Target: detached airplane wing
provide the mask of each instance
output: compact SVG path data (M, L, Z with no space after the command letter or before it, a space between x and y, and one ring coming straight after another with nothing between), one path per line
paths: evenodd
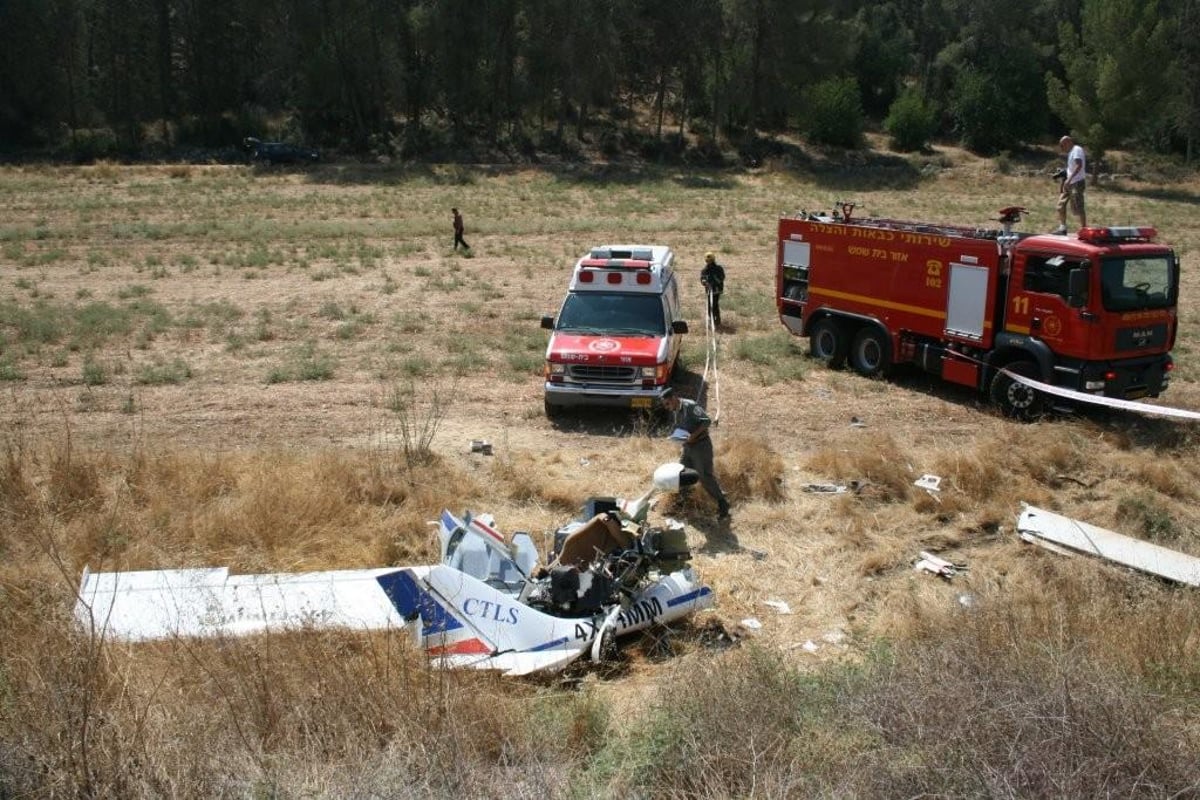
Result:
M117 640L143 641L184 636L195 637L254 634L297 629L347 628L364 630L405 627L407 615L392 599L382 582L400 569L386 568L285 574L231 575L227 568L214 568L93 573L85 569L75 608L75 618L87 629Z

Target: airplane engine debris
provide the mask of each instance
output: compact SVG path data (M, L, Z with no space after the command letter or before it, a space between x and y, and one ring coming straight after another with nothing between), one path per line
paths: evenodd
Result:
M438 523L442 561L437 565L286 574L232 575L224 568L95 573L84 570L75 610L76 619L87 630L112 639L131 642L180 637L214 637L326 628L375 629L406 628L438 666L499 670L510 675L560 670L586 653L598 661L613 650L615 638L679 620L714 604L713 590L699 583L693 571L682 525L671 520L662 529L646 523L655 494L697 482L697 474L679 464L664 464L654 472L652 488L636 499L592 498L585 506L586 518L560 528L550 568L537 568L538 554L530 534L517 532L506 542L488 515L458 517L445 510Z

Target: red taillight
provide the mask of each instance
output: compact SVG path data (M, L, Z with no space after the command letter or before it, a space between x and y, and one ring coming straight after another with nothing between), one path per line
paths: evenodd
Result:
M1173 361L1168 361L1164 366L1164 372L1172 372L1175 367Z
M651 276L646 272L638 272L636 276L636 283L642 285L647 285L651 283Z
M593 273L585 271L579 271L578 278L581 283L591 283L593 280Z
M609 272L607 275L607 282L610 284L617 284L621 283L622 279L622 275L617 272Z
M1118 374L1114 371L1109 371L1105 373L1105 380L1110 382L1116 380Z

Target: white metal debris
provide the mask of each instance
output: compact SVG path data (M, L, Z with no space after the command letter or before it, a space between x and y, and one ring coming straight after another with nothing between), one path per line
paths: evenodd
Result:
M827 483L808 483L803 487L806 492L818 493L839 494L847 492L848 488L843 485Z
M1032 506L1026 505L1018 518L1017 529L1023 540L1061 551L1063 547L1076 552L1093 555L1177 582L1200 587L1200 558L1175 551Z
M940 483L942 479L940 476L929 474L924 474L919 479L914 482L914 485L932 492L940 491Z
M948 561L926 551L920 551L918 560L914 564L914 569L919 571L923 570L949 579L958 573L966 571L966 565Z

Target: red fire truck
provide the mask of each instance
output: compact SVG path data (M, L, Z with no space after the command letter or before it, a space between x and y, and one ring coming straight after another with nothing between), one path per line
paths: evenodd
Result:
M1155 241L1157 233L1150 227L1087 227L1072 235L1033 235L1012 230L1025 209L1002 209L999 228L978 228L886 219L853 218L854 204L846 203L830 214L803 213L779 219L775 301L782 322L794 335L810 337L811 355L836 368L846 362L863 376L876 376L901 363L912 363L948 381L982 390L1009 416L1028 420L1043 412L1047 395L1013 379L1009 373L1085 393L1128 399L1158 395L1167 388L1177 324L1178 262L1172 249Z

